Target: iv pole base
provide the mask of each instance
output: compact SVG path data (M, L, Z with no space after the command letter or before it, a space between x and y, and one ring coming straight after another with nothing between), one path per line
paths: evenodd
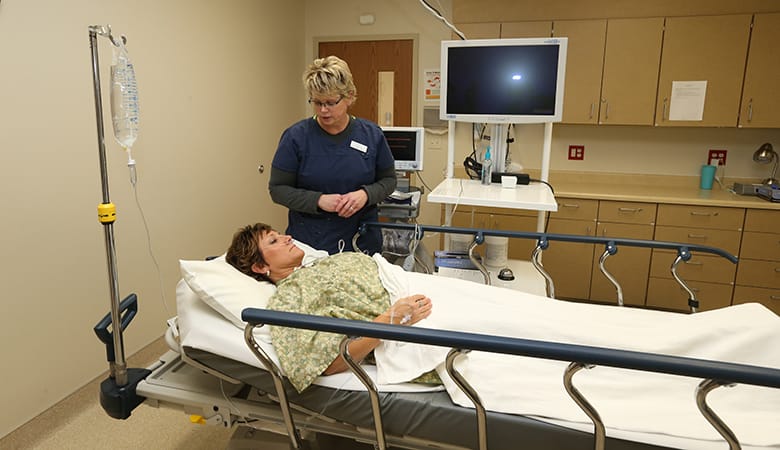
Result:
M115 379L110 377L102 381L100 387L100 403L104 410L110 417L123 420L129 418L133 410L145 400L145 397L137 395L136 390L138 383L146 378L152 371L148 369L136 368L129 368L127 371L128 383L123 386L117 386Z

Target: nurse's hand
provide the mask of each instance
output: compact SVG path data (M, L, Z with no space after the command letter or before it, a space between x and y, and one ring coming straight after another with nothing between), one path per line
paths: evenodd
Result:
M338 209L342 202L342 194L322 194L319 198L317 204L319 208L325 211L330 212L338 212Z
M342 195L337 210L339 216L346 218L350 217L362 209L366 205L368 198L366 191L361 189Z

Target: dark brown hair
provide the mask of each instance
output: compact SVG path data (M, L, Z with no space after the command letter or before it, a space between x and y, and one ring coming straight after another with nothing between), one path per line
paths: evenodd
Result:
M230 246L226 255L226 261L231 265L241 272L258 280L272 282L265 274L256 273L252 270L252 266L256 263L261 265L266 264L262 252L259 248L259 241L263 235L273 230L271 226L261 223L257 223L239 229L234 235Z

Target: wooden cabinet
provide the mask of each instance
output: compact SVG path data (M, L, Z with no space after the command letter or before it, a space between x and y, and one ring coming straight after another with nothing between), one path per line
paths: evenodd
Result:
M550 37L552 34L552 21L528 21L526 22L507 22L501 24L501 38L527 38Z
M737 273L733 304L751 302L760 302L780 316L780 211L758 210L748 210L746 215L745 228L740 251L740 260Z
M578 124L597 124L598 120L601 95L602 68L606 35L606 20L564 20L553 22L553 37L568 37L566 76L564 92L563 123Z
M601 85L601 103L598 124L640 125L653 125L654 119L664 22L664 18L640 18L638 19L611 19L607 20L606 44Z
M776 128L780 127L780 109L776 106L780 105L780 90L777 85L780 71L780 60L777 56L777 44L780 40L780 12L769 14L756 14L754 18L750 41L750 46L746 68L739 122L739 127L750 127L754 128L769 127Z
M709 310L746 302L759 302L780 316L780 210L771 210L633 202L588 199L558 198L558 211L549 215L547 233L651 240L684 243L720 248L740 257L739 264L734 264L720 256L693 251L690 260L678 264L677 272L699 299L699 310ZM622 286L625 305L689 312L687 292L674 280L670 269L677 255L677 251L618 246L618 253L607 258L606 267ZM599 270L599 259L604 250L602 245L550 241L550 246L542 254L543 265L554 281L556 298L616 304L616 290ZM457 209L452 218L452 226L536 232L538 213L534 211L479 207ZM509 239L509 259L528 260L536 244L532 239Z
M714 126L733 127L737 125L752 16L747 14L737 15L677 17L666 18L656 110L656 125L665 126ZM673 84L677 81L707 81L706 92L702 120L670 120L670 110L672 106Z
M600 201L598 215L597 236L649 240L653 239L657 205L653 203L641 203L610 201ZM626 246L618 246L618 251L606 259L605 268L619 283L622 289L624 304L628 305L643 306L645 302L652 249ZM600 270L599 261L606 249L597 247L594 253L592 279L589 299L596 301L613 303L617 301L617 293L615 287Z
M590 285L594 244L573 243L556 241L551 241L549 247L542 253L542 261L545 269L553 279L556 298L579 299L588 299L590 294ZM596 221L598 214L598 200L558 198L558 211L550 214L547 230L549 233L594 236L596 229Z
M662 204L658 206L655 240L687 243L721 248L735 255L738 254L745 214L745 210L740 208L706 207L686 205L672 205ZM678 274L694 292L700 303L699 310L706 310L729 306L731 299L737 266L721 257L707 254L701 254L694 251L690 260L679 264L677 270ZM652 253L650 276L646 302L647 306L683 311L688 311L688 295L673 279L670 268L677 255L675 251L654 249Z
M496 39L500 37L501 29L501 24L497 22L490 22L488 23L476 23L458 24L457 28L464 34L466 39ZM459 40L462 38L453 32L452 37L453 40Z

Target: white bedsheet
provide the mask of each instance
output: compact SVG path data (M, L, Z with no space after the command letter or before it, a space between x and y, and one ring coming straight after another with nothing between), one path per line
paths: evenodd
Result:
M377 258L382 270L382 278L394 298L425 292L434 302L433 314L417 326L684 356L780 368L780 318L759 304L747 304L691 315L557 301L535 295L448 278L433 277L406 272ZM574 384L595 407L606 424L608 435L681 448L725 448L724 442L698 411L694 398L695 388L701 380L629 370L598 367L575 374ZM593 432L588 418L567 395L562 383L564 370L569 363L476 352L458 360L456 367L476 390L488 410L535 416ZM780 390L740 385L735 387L715 389L708 397L709 406L729 425L745 448L756 446L780 448ZM447 348L388 342L376 350L380 382L389 383L404 381L435 368L445 381L447 390L456 404L472 407L471 403L448 378L444 366Z

